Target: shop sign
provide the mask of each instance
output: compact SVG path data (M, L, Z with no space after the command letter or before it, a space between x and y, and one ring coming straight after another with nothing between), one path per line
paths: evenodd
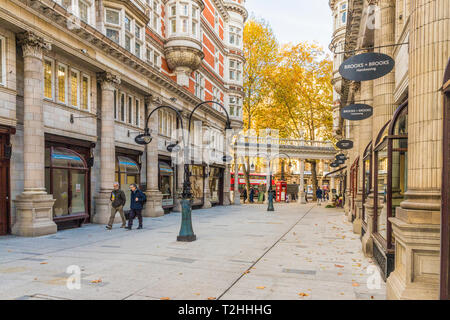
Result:
M370 105L364 104L354 104L345 107L341 109L340 114L343 119L357 121L366 119L372 116L373 114L373 109Z
M343 153L336 155L336 159L339 160L346 160L346 158L345 154L341 154Z
M345 163L345 160L336 160L336 163L339 165L341 165Z
M353 141L349 140L341 140L336 143L336 147L343 150L352 149L353 147Z
M377 79L382 77L392 71L395 65L395 61L389 56L381 53L375 53L365 53L353 56L343 62L340 67L339 71L343 78L352 81L367 81Z

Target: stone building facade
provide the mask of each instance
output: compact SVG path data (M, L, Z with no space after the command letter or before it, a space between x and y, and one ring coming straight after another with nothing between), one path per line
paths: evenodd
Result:
M202 101L214 101L223 105L230 116L232 126L239 129L242 125L243 73L243 28L247 15L245 0L42 0L36 1L0 0L0 170L2 185L0 195L0 235L10 233L23 236L36 236L53 233L62 228L77 226L84 222L106 223L109 215L109 197L114 181L119 181L124 191L130 183L136 183L148 194L144 215L150 217L160 216L172 210L180 210L177 196L182 184L182 166L174 161L166 147L180 140L175 131L183 124L186 129L189 113ZM230 169L222 160L226 114L218 104L204 104L194 114L195 125L191 132L191 144L196 151L209 155L191 163L194 206L230 205ZM133 139L145 129L147 115L161 105L170 106L181 112L181 119L170 109L162 108L155 112L148 124L155 138L148 146L139 146Z
M379 266L381 275L387 282L387 298L392 299L448 299L448 228L440 227L448 224L448 209L444 204L445 199L441 184L449 179L443 160L443 153L448 154L448 141L443 141L444 111L448 97L443 92L443 81L450 54L450 2L446 0L348 0L348 17L345 29L344 49L336 47L334 38L330 47L335 54L335 70L337 71L342 60L363 52L380 52L388 55L396 61L393 71L383 77L370 81L335 81L335 87L338 97L336 104L339 108L355 103L363 103L373 106L373 116L363 121L351 121L340 119L339 112L335 113L335 122L338 126L335 134L338 139L348 139L354 141L354 147L346 152L348 159L342 171L347 176L345 213L354 226L354 232L361 235L362 249L367 256L373 257ZM339 10L339 1L331 0L330 5L334 16Z

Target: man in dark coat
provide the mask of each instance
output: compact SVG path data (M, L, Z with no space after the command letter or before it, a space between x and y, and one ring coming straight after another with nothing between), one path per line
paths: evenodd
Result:
M255 191L253 187L252 187L250 191L249 199L250 203L254 203L254 199Z
M243 202L245 203L247 199L247 190L248 189L244 188L243 193L243 197L244 201Z
M137 229L141 229L143 228L143 224L142 211L143 207L146 197L137 187L136 184L131 184L130 187L131 192L130 199L130 212L129 216L128 225L125 230L131 230L132 228L133 221L136 216L138 217L139 225Z
M319 186L316 191L316 194L318 205L321 205L323 192L322 191Z
M118 182L115 182L113 192L112 190L110 198L111 204L111 213L108 225L107 224L106 229L111 230L117 211L119 211L121 219L122 219L122 224L121 228L125 228L126 224L126 220L124 215L123 206L125 205L126 201L126 197L124 192L120 189L119 184Z

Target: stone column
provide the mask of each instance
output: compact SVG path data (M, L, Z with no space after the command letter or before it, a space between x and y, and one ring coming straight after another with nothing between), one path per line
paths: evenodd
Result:
M299 203L302 204L306 204L305 197L305 191L304 178L305 164L305 160L301 159L300 162L300 174L299 199Z
M97 74L97 78L101 86L101 112L100 149L100 191L95 197L95 214L93 218L93 223L103 224L107 224L110 216L110 194L113 186L115 175L115 140L114 103L114 90L120 83L120 79L116 76L110 73L105 72ZM118 216L116 221L121 221ZM121 186L122 189L128 186Z
M203 209L207 209L212 207L211 201L211 197L209 183L210 170L210 166L208 165L207 164L205 168L204 191L204 203L202 207Z
M439 299L440 249L440 206L442 162L442 127L443 101L439 90L448 59L448 51L450 40L450 13L448 0L414 0L412 4L410 21L409 68L408 139L408 177L406 197L396 212L396 217L390 218L395 239L395 269L390 275L387 281L387 299Z
M212 148L210 138L210 127L206 125L202 125L202 145L198 147L202 148L203 160L206 164L205 170L204 189L204 203L202 207L203 209L207 209L212 207L211 199L210 182L209 177L210 179L210 168L209 164L211 163L210 155ZM209 150L204 150L205 146Z
M332 192L334 188L335 190L335 178L336 177L332 176L330 178L330 189L329 200L329 204L334 204L334 203L333 199L334 195Z
M228 164L226 164L226 166L224 170L224 176L223 189L224 187L223 194L223 205L225 206L229 206L231 203L230 198L230 194L231 174L230 175L231 166Z
M163 196L159 189L158 181L159 179L159 173L158 166L159 168L158 153L158 114L155 112L149 120L148 125L152 133L153 138L151 143L146 146L146 169L147 189L145 193L147 197L147 202L142 213L144 217L159 217L164 215L164 211L162 207L162 200ZM157 107L156 102L151 96L146 96L145 101L147 106L148 114Z
M18 35L18 43L22 48L24 60L24 191L14 199L16 207L16 220L12 227L12 234L16 235L33 237L56 233L57 227L53 220L52 208L55 201L51 195L47 194L45 186L45 146L43 100L43 83L44 79L43 68L43 50L50 50L51 46L42 39L29 31Z

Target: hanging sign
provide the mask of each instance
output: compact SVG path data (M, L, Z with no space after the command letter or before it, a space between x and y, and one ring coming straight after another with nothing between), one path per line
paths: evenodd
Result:
M353 147L353 141L349 140L341 140L336 143L336 147L343 150L352 149Z
M346 158L345 154L341 154L343 153L336 155L335 159L336 158L338 160L345 160Z
M335 168L339 166L339 164L335 162L334 162L329 165L334 168Z
M370 105L364 104L353 104L340 109L342 110L340 112L342 118L348 120L352 120L357 121L366 119L372 116L373 114L373 109Z
M340 67L339 71L343 78L353 81L367 81L377 79L382 77L392 71L395 65L395 61L389 56L381 53L375 53L365 53L353 56L343 62Z
M341 165L345 163L345 160L336 160L336 163L339 165Z

